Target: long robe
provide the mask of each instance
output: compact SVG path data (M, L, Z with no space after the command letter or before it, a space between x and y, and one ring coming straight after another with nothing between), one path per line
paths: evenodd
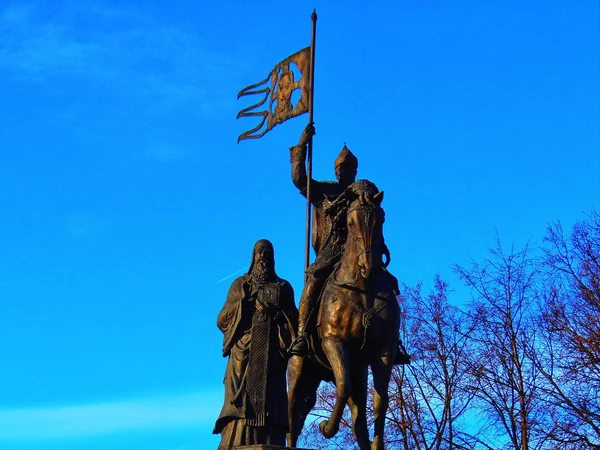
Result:
M288 427L286 382L287 350L291 342L291 332L296 327L297 313L292 286L286 281L278 278L276 282L267 284L268 290L252 282L252 278L247 274L233 281L226 302L218 317L217 325L224 334L223 357L229 357L224 380L225 398L223 407L213 432L222 434L219 450L231 449L239 445L264 444L285 445L285 437ZM278 298L270 298L270 302L277 306L277 312L271 316L256 310L256 299L266 291L279 293Z

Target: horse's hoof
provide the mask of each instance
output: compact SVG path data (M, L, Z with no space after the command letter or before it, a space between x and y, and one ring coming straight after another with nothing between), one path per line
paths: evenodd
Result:
M324 421L323 421L319 424L319 428L321 432L325 438L329 439L335 436L336 432L336 430L331 429L328 425L328 421L326 420Z
M326 434L325 430L327 425L327 421L325 420L326 421L322 421L319 425L320 432L325 436Z

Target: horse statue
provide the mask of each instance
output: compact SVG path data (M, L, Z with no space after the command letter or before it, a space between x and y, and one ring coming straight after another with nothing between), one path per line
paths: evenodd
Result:
M372 182L360 179L346 190L345 224L347 233L340 260L324 285L319 302L315 325L309 339L313 355L303 358L293 355L288 366L288 400L290 428L287 445L295 446L307 416L316 403L316 393L321 381L333 381L336 387L336 400L330 418L320 423L320 429L325 438L331 438L338 432L344 409L347 403L351 412L353 433L360 450L383 450L385 417L389 403L388 388L398 346L400 318L400 309L397 301L398 285L396 278L385 269L382 259L384 211L381 207L383 195ZM371 367L374 388L373 399L374 431L373 442L370 441L366 414L368 367Z

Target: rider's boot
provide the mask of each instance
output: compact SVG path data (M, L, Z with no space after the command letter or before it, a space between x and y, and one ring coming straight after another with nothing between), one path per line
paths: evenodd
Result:
M396 354L394 362L394 365L399 365L410 364L411 362L411 357L407 352L401 340L399 340Z

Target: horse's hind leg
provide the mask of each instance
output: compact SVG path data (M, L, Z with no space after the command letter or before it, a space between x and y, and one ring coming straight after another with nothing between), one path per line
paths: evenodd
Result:
M296 446L297 439L304 424L299 424L300 420L300 416L298 413L298 406L302 400L301 394L299 391L298 381L299 383L303 364L303 359L294 355L289 361L287 373L288 379L288 420L289 424L288 428L287 441L288 446L292 447Z
M334 375L336 387L336 402L332 413L329 419L320 423L320 429L323 435L329 439L337 434L342 416L344 408L352 391L352 384L349 371L349 360L347 352L339 341L327 338L323 340L322 345L325 353L331 365Z
M295 356L290 359L288 370L288 408L289 430L287 437L289 447L295 447L299 436L304 426L306 418L316 403L317 391L321 380L315 376L303 358Z
M374 361L371 367L372 368L374 389L373 400L374 428L374 435L371 450L384 450L384 434L385 418L389 403L389 398L388 389L393 365L394 355L392 351L392 355L382 356Z
M359 446L360 450L369 450L371 446L369 439L366 414L367 388L367 380L368 370L366 366L359 368L353 372L353 390L348 400L353 422L353 433Z

